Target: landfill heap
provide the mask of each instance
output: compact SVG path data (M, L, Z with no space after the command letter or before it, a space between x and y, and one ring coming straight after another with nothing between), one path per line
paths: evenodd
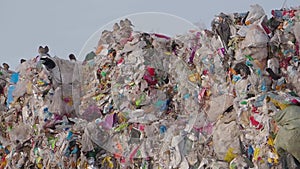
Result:
M187 34L170 37L160 34L134 31L131 22L127 19L115 24L112 31L103 31L96 49L87 55L83 62L66 60L48 55L49 47L40 47L38 56L21 64L15 72L1 69L1 163L0 168L149 168L191 168L195 169L214 168L295 168L300 166L300 84L299 51L300 33L300 8L272 10L272 16L269 20L260 5L251 5L249 12L228 14L220 13L212 22L212 30L191 30Z

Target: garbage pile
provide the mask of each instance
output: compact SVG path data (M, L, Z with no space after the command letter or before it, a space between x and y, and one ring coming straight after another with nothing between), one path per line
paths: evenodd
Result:
M114 24L112 31L103 31L95 51L91 51L83 62L58 58L49 56L49 48L40 46L38 56L22 63L16 71L1 70L1 163L0 168L167 168L228 168L232 169L243 168L296 168L300 161L300 133L300 97L299 76L300 8L271 10L272 16L269 20L260 5L251 5L249 12L228 14L220 13L212 22L212 30L191 30L187 34L171 37L157 33L134 31L132 23L127 19Z

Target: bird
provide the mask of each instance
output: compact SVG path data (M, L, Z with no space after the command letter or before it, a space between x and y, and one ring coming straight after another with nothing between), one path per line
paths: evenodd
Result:
M125 27L125 23L124 20L120 20L119 24L121 28L124 28Z
M113 31L117 31L120 30L120 27L118 23L115 23L113 26Z
M70 61L76 61L77 60L74 54L70 54L69 57Z
M131 27L129 26L134 26L128 18L127 17L124 21L126 26Z

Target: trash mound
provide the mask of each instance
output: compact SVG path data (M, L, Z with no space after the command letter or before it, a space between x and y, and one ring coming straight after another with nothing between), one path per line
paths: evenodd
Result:
M260 5L251 5L249 12L228 14L220 13L212 22L212 30L192 30L183 35L171 37L157 33L134 31L130 20L126 19L115 24L112 31L103 31L95 51L91 51L82 62L76 60L74 55L70 61L48 55L49 48L40 46L38 56L21 64L16 71L1 70L1 163L0 168L199 168L294 168L299 167L300 155L300 133L300 86L299 60L300 24L300 8L271 10L272 17L268 19Z

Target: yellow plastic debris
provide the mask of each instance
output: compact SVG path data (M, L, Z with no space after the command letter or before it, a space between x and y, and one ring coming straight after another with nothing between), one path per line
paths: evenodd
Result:
M228 150L224 158L225 161L229 163L230 162L236 157L237 157L237 153L236 155L233 151L234 151L234 149L230 147L229 149L228 147Z

